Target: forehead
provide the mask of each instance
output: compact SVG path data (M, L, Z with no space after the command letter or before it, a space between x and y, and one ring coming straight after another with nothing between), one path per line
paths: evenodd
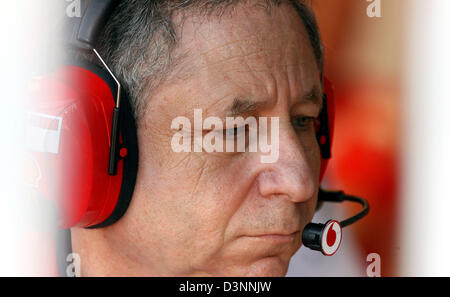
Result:
M249 93L244 95L258 95L266 97L274 96L280 84L285 84L293 97L299 96L303 89L310 89L319 79L318 70L313 51L307 32L298 14L290 4L284 4L269 9L259 6L253 6L249 4L239 4L219 17L214 15L208 16L192 14L178 18L177 36L179 36L178 45L174 52L175 62L172 78L181 81L186 81L193 77L200 78L208 87L215 86L216 96L227 96L230 86L238 89L245 90Z

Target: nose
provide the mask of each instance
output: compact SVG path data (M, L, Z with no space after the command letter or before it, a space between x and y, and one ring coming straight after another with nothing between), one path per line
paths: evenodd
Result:
M257 177L258 188L261 196L265 198L269 198L277 196L283 197L293 202L305 202L313 197L317 186L316 178L314 172L317 172L312 167L321 164L316 164L315 160L308 160L308 158L313 158L312 154L306 154L304 147L300 142L295 132L290 125L283 128L280 122L279 145L279 157L277 162L269 164L262 164Z

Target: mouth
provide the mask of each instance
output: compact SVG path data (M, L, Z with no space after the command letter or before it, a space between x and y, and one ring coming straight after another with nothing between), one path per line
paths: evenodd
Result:
M288 233L270 233L258 235L250 236L246 236L254 239L259 240L270 243L279 244L288 243L294 241L296 237L300 234L300 231L294 231L296 232Z

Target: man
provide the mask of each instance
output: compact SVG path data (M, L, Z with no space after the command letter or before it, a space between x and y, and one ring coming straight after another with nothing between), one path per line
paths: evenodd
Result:
M290 259L301 246L301 231L312 218L316 207L319 184L320 152L315 135L314 125L321 109L322 89L321 85L322 53L315 21L305 4L295 1L248 1L187 0L183 1L121 1L107 24L100 45L100 51L130 94L137 122L139 149L139 169L133 197L127 212L118 222L106 228L92 229L72 228L72 250L81 256L81 275L212 276L281 276L286 274ZM173 136L177 131L171 128L174 119L183 116L194 122L194 110L202 110L203 118L214 116L223 119L230 116L277 118L279 126L279 150L276 162L261 163L262 152L176 152L171 145ZM223 127L223 134L229 134L227 127ZM210 131L202 130L202 136Z

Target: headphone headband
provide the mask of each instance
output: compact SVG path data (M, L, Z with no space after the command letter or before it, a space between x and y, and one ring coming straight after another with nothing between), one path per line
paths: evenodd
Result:
M92 51L95 47L99 33L106 23L115 6L119 2L116 0L92 0L87 5L86 9L81 19L78 20L73 26L73 33L69 43L72 46L78 49L86 51Z

